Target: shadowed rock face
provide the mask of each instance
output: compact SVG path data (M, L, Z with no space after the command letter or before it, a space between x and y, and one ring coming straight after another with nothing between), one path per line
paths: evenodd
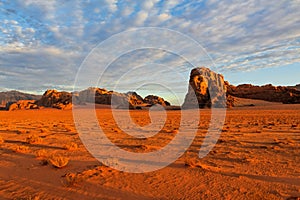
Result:
M190 75L188 92L186 95L184 102L182 106L183 109L196 108L203 108L220 107L222 108L227 106L226 97L226 89L223 76L214 72L209 69L204 67L199 67L201 68L196 68L191 71Z
M144 98L144 103L152 105L154 105L158 104L164 106L170 106L170 103L169 102L164 100L163 98L153 95L149 95Z

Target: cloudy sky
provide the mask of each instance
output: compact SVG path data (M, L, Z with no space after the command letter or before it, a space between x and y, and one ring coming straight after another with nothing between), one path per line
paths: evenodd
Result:
M7 90L14 89L39 93L50 88L69 91L73 90L76 75L79 69L91 62L91 52L104 42L124 31L132 31L145 27L156 27L176 32L194 40L202 46L204 50L195 49L192 55L201 57L195 65L209 67L225 75L225 79L234 84L247 83L257 84L294 85L300 82L300 0L263 1L259 0L240 1L234 0L225 0L221 1L211 0L174 0L170 1L158 0L137 1L115 0L89 0L85 1L67 0L52 0L48 1L40 0L0 0L0 90ZM189 71L193 67L184 57L166 49L145 48L141 47L134 50L128 51L114 57L109 66L101 66L101 62L94 64L98 67L88 69L99 77L99 87L105 87L109 89L118 88L122 90L140 90L143 95L149 92L167 90L172 91L178 89L183 93L187 83ZM155 38L162 38L160 42L166 44L171 41L181 47L184 46L181 39L167 41L168 36L160 36L161 32L143 35L137 34L135 38L147 44ZM106 47L100 47L109 54L120 45L126 45L117 38ZM156 76L165 81L156 85L166 84L166 87L155 87ZM123 41L133 40L133 37L122 36ZM101 56L110 57L102 52ZM116 87L117 83L123 87ZM105 77L102 76L105 68ZM153 84L148 83L151 79ZM132 41L126 44L133 44Z

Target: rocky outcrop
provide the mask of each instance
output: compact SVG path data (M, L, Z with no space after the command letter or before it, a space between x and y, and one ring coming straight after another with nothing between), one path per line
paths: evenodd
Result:
M204 67L199 67L201 68L196 68L191 71L190 75L188 92L186 95L184 102L182 106L183 109L196 108L207 108L216 107L223 108L227 106L226 97L226 89L223 76L214 72L209 69Z
M52 108L63 109L68 109L72 108L72 94L68 92L59 92L55 90L47 90L40 99L35 102L38 106L48 107Z
M162 98L158 96L153 95L149 95L144 98L144 103L151 105L155 105L158 104L164 106L170 106L170 103L167 101L166 101Z
M106 89L96 88L89 88L87 89L79 92L78 95L78 99L82 102L93 103L100 104L111 105L116 108L127 108L132 109L134 105L133 104L130 100L131 96L133 96L134 95L129 95L107 90Z
M160 97L150 95L146 100L139 95L135 92L120 93L100 88L94 88L92 87L85 90L78 92L71 93L67 92L59 92L55 90L48 90L43 94L42 98L35 102L36 105L44 107L48 107L62 109L71 109L73 104L95 103L96 104L112 105L112 107L122 109L133 109L138 106L142 106L145 104L149 104L153 105L158 103L164 106L171 105L166 101Z
M77 94L78 98L81 102L93 103L93 102L101 104L108 104L108 103L110 100L109 95L110 97L113 92L112 91L108 91L104 89L98 88L92 88L92 87L85 90L81 91Z
M127 92L126 95L129 99L130 103L135 106L140 105L142 105L144 103L144 99L139 95L135 92Z
M86 90L81 91L77 94L78 98L81 102L84 102L100 104L111 105L116 108L122 108L127 109L125 108L133 109L138 106L143 106L144 104L151 105L159 104L165 106L167 106L171 104L162 98L157 96L150 95L143 99L142 97L135 92L120 93L99 88L89 88Z
M249 84L244 84L242 85L237 86L229 85L227 87L227 93L230 95L241 98L254 99L267 101L274 102L279 102L287 104L293 104L300 103L300 91L294 88L285 87L281 86L274 86L270 84L262 86L256 86Z
M19 101L12 103L14 102L8 102L6 106L6 108L8 111L21 110L38 109L39 109L38 105L35 104L35 100L19 100Z

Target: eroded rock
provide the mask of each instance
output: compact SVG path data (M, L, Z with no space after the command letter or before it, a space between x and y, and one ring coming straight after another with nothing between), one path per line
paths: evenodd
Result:
M164 106L170 106L170 103L167 101L166 101L162 98L158 96L153 95L149 95L144 98L144 103L151 105L155 105L158 104Z
M196 68L191 71L190 75L188 92L186 95L184 102L182 106L183 109L198 108L209 108L214 107L223 108L227 106L226 97L226 88L224 82L224 77L220 74L218 74L205 67L199 67L201 68Z
M62 109L67 109L71 107L72 105L72 94L68 92L59 92L55 90L47 90L43 95L39 101L38 99L35 103L39 106L55 108Z
M11 102L7 103L7 107L6 105L8 111L21 110L38 109L39 109L38 105L36 105L34 100L20 100L16 102Z

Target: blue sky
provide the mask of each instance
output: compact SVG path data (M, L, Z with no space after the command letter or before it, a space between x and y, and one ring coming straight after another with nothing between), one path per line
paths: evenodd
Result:
M138 1L112 0L63 1L53 0L49 1L37 0L0 0L0 90L7 90L14 89L39 93L50 88L69 91L73 90L74 82L77 71L88 54L101 42L120 32L143 27L157 27L170 29L182 33L195 40L202 46L213 60L215 70L225 75L225 79L234 84L244 83L261 84L271 83L277 85L294 85L300 82L299 78L300 72L300 0L264 1L256 0L244 1L230 0L218 1L214 0L200 1L187 0L181 1L177 0L167 1L156 0ZM187 87L188 76L191 66L185 66L185 62L180 62L177 57L163 51L149 50L148 52L137 50L138 51L123 55L115 62L108 79L101 82L108 83L118 79L113 74L122 71L129 71L135 67L136 58L146 57L160 60L155 67L148 61L140 71L136 81L131 78L122 80L127 87L122 89L127 90L137 89L136 82L140 82L147 78L154 70L158 72L166 67L180 70L186 78L176 81L176 77L171 74L166 76L170 82L171 90L179 86L183 88ZM158 93L161 89L146 86L140 89L143 94L150 93ZM113 89L111 85L102 84L98 86ZM199 67L208 64L199 62ZM143 37L139 39L150 40ZM116 43L115 48L119 48ZM184 89L180 92L184 94Z

